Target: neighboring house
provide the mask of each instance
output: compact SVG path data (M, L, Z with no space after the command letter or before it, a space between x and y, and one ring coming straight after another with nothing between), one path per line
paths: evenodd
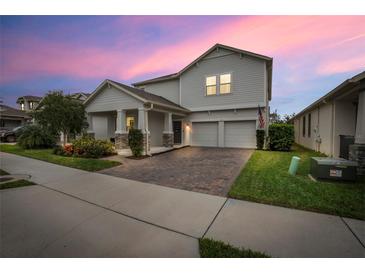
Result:
M90 93L80 92L78 93L76 93L70 94L71 97L78 100L82 101L82 102L86 100L90 95Z
M349 158L353 160L359 161L363 174L365 170L365 71L364 71L347 80L322 97L293 117L291 120L294 124L295 132L295 142L311 149L322 152L330 156L335 157Z
M198 146L252 148L256 148L256 130L258 126L258 105L263 109L265 121L268 121L269 105L271 98L272 58L220 44L216 44L202 55L177 73L172 74L136 83L132 87L110 80L104 80L84 103L88 114L89 128L89 133L100 139L115 139L117 149L127 148L128 128L135 127L141 129L145 137L145 152L149 153L151 146L172 146L176 144Z
M42 98L43 97L28 95L20 97L19 97L16 102L19 106L19 109L23 111L31 111L35 109L38 105Z
M90 93L80 92L79 93L65 94L76 100L78 100L82 102L84 102L90 95ZM40 99L38 103L35 108L32 109L37 109L37 108L40 104L42 100L45 97L39 97Z
M25 111L19 110L3 104L0 104L0 126L1 128L5 128L11 130L14 128L25 124L31 120L31 118Z

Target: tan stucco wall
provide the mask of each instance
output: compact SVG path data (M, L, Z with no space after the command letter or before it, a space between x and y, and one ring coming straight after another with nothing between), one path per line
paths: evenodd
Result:
M318 150L330 156L339 157L340 147L340 135L355 135L355 107L351 101L339 100L335 101L335 100L322 105L319 107L307 112L294 120L295 138L296 142L306 147L314 150ZM311 137L309 138L307 133L308 127L308 114L311 113L312 119L312 127ZM304 137L302 133L303 119L306 115L306 133ZM313 131L318 127L318 133L321 139L321 143L319 145L315 142L317 134Z

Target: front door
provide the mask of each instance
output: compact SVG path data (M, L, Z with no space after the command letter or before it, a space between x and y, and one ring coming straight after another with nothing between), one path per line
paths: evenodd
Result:
M174 140L174 144L181 144L181 121L173 121L173 126Z

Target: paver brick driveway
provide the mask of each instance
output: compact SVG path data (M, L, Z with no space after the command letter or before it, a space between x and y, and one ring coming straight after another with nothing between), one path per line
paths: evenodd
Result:
M147 158L141 160L123 159L123 165L100 171L102 173L114 176L181 189L222 196L226 196L232 184L242 168L251 155L253 150L232 148L214 148L189 147L177 150Z

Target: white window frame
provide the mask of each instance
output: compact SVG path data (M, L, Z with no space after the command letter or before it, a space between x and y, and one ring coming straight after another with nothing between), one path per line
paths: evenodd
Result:
M205 96L219 96L228 95L232 94L232 82L233 73L231 72L224 72L222 73L209 75L205 75L205 79L204 83L205 87ZM221 93L220 90L221 85L220 81L220 77L221 75L225 75L228 74L230 75L230 92L228 93ZM216 77L216 93L214 94L207 94L207 89L208 85L206 83L207 78L209 78L210 77ZM225 83L224 85L225 85L229 83ZM209 86L214 86L212 85L211 85Z
M218 76L216 75L207 75L205 78L205 96L216 96L218 93ZM215 77L215 85L207 85L207 79L211 77ZM215 86L215 94L208 94L208 87L212 87Z
M32 109L33 109L34 105L35 104L31 101L30 103L29 101L29 108Z
M24 112L25 108L25 104L23 103L20 104L21 110L23 110Z
M231 94L232 90L232 73L230 72L228 73L223 73L219 75L219 95L224 95ZM230 82L228 83L224 83L223 85L227 85L229 84L229 92L223 93L221 93L221 79L220 79L222 75L230 75Z

